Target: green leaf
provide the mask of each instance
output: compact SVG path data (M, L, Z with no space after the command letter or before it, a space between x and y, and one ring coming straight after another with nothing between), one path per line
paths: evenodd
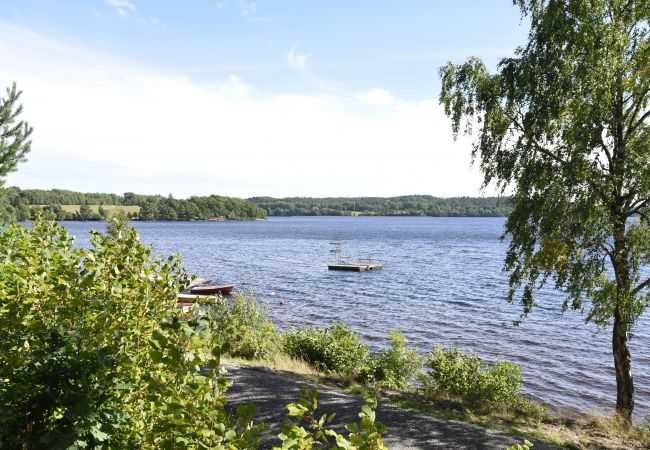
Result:
M149 352L149 354L151 358L154 363L160 363L163 358L163 353L159 351L155 350L153 350Z

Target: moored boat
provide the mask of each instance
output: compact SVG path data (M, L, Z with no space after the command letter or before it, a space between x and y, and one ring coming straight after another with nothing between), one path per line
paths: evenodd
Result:
M229 284L227 285L217 285L199 286L195 286L190 288L190 293L197 295L211 295L220 294L225 295L230 293L234 289L234 284Z

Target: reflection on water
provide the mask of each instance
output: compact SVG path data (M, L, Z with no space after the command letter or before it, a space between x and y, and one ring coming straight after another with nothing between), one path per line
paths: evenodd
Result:
M561 294L548 289L538 296L539 307L516 328L511 324L520 317L521 307L505 302L507 280L501 269L506 246L498 240L505 220L501 218L405 218L299 217L253 222L174 222L134 223L145 242L155 244L157 252L165 255L178 252L192 273L237 285L238 289L252 289L258 298L269 303L270 316L282 328L295 324L323 325L337 319L353 327L373 346L382 346L390 328L399 328L420 350L430 350L434 344L454 345L490 360L505 359L522 364L526 392L553 404L589 412L596 411L611 412L615 401L615 381L610 345L610 331L583 324L585 315L575 312L560 313ZM637 417L650 413L650 320L647 315L636 326L631 346L637 397ZM344 240L352 256L382 260L384 270L362 273L328 271L326 265L330 257L330 243L334 240ZM65 222L65 226L85 244L90 227L103 229L103 223Z

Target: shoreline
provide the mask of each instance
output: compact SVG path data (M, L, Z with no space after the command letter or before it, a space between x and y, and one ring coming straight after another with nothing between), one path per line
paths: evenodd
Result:
M647 449L648 437L638 440L625 435L612 425L611 420L603 417L584 415L577 417L555 416L538 422L512 419L498 414L485 415L477 411L450 408L448 402L429 403L419 400L414 394L381 389L378 393L379 406L376 418L386 426L385 442L393 444L389 448L403 448L395 445L406 441L410 443L409 449L430 448L477 448L464 440L468 436L482 436L487 439L480 448L505 449L504 439L512 444L526 439L534 443L533 449L556 449L560 448L577 449ZM355 401L360 402L358 395L361 391L374 389L353 382L347 377L323 374L301 363L283 361L251 360L223 357L222 364L227 371L226 378L234 383L226 394L229 404L252 403L262 406L260 415L255 418L271 419L271 430L264 436L268 442L273 439L285 412L284 405L298 399L298 388L317 387L320 400L323 392L340 398L337 405L329 411L341 412L341 397L355 406L343 409L343 415L350 411L354 413L358 410ZM388 409L392 412L400 411L396 422L386 421L382 412ZM457 428L454 434L439 433L438 427L443 430L452 424ZM413 438L420 438L419 446L414 444ZM343 421L354 421L353 415ZM412 423L405 430L404 423ZM273 403L267 404L269 397ZM496 446L489 443L499 442Z

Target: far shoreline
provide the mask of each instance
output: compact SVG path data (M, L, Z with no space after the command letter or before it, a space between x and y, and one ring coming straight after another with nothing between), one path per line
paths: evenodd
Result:
M269 219L288 218L328 218L332 219L337 218L352 218L356 219L367 218L387 218L392 219L396 218L447 219L459 219L463 218L484 219L504 219L508 216L433 216L411 215L295 215L291 216L283 215L278 215L274 216L267 216L267 218L243 219L194 219L172 220L151 220L129 219L130 223L179 223L183 222L187 223L232 222L263 222ZM101 220L58 220L59 223L91 223L108 222L103 219ZM25 223L32 222L32 219L27 221L15 221L18 223Z

